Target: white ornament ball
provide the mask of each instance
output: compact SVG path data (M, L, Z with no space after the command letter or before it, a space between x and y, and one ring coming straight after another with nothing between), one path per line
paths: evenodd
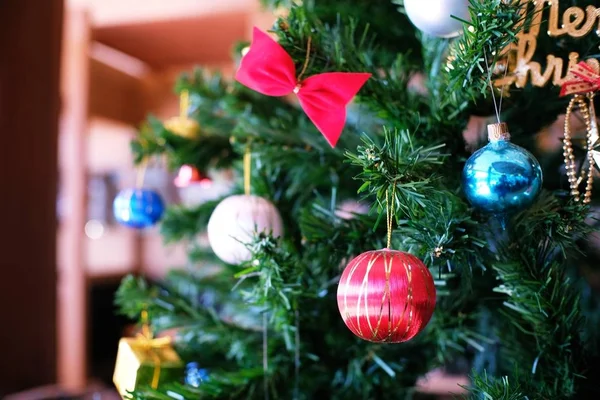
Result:
M427 34L434 36L445 38L449 38L457 36L462 32L463 22L451 17L454 16L464 20L469 20L469 0L404 0L404 5L408 16L411 21L418 29Z
M252 195L234 195L225 199L217 205L208 222L207 232L210 245L215 254L222 260L227 263L236 265L251 259L251 253L246 245L252 241L256 234L263 233L268 233L278 238L283 235L283 224L278 211L272 203L264 198Z

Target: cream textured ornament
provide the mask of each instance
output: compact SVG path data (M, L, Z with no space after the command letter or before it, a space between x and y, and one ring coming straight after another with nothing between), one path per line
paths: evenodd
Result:
M225 199L216 207L211 216L207 228L208 238L212 249L219 258L227 263L236 265L251 259L251 253L246 245L251 242L253 237L259 233L268 233L278 238L283 235L283 226L281 218L275 206L269 200L253 195L234 195Z
M445 38L449 38L457 36L462 32L463 27L463 23L452 16L465 20L469 20L469 0L404 0L404 5L407 14L412 23L420 30L425 33L434 36Z

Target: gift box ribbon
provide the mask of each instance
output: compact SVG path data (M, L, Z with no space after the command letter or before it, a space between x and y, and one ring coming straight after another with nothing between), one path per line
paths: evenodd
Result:
M159 383L161 371L161 358L156 351L171 344L171 339L167 337L154 339L155 338L149 338L143 335L137 335L140 342L139 346L151 357L154 363L154 368L151 386L153 389L157 389Z
M148 322L149 320L147 311L142 311L142 333L137 335L137 337L140 342L139 346L143 349L142 350L149 354L154 363L154 368L151 386L153 389L157 389L159 384L161 369L161 357L157 354L157 350L171 345L171 337L154 338Z

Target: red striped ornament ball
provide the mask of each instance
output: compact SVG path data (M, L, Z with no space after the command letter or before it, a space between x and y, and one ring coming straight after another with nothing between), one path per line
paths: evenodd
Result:
M398 343L410 340L425 328L433 313L436 302L436 292L432 275L423 262L413 255L396 250L384 249L364 253L353 259L347 266L343 272L338 286L337 299L340 313L347 327L357 336L367 341L383 343Z

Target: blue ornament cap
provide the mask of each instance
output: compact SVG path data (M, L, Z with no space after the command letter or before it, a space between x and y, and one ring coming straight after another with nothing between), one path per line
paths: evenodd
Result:
M468 200L472 206L483 212L494 214L501 214L521 210L531 205L535 200L541 189L543 180L542 170L538 161L530 152L510 142L510 137L506 123L489 125L488 128L490 143L476 152L467 160L462 174L463 189Z
M191 362L186 365L185 372L185 383L190 386L194 387L198 387L205 381L209 379L209 373L207 369L199 368L199 364L196 362Z
M118 193L113 202L113 212L117 222L128 227L139 229L150 227L154 225L159 221L163 214L165 206L159 194L153 190L143 189L125 189Z

